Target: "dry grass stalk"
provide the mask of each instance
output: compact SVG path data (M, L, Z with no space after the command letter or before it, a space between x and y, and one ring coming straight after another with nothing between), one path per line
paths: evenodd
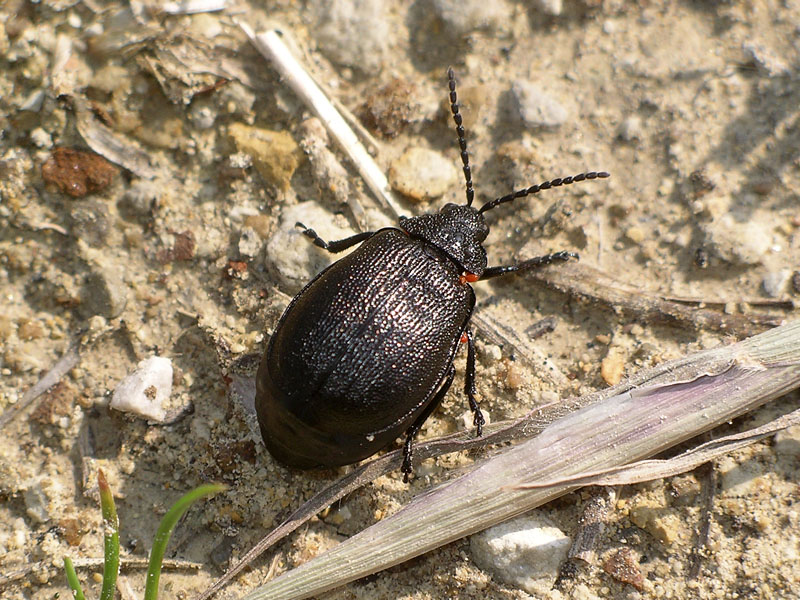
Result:
M518 489L519 483L556 482L578 475L618 467L649 457L754 409L800 386L800 321L796 321L732 345L709 350L661 365L636 378L641 387L619 386L622 392L594 403L554 421L536 437L505 450L477 464L469 473L418 497L394 515L353 536L335 548L290 571L249 594L245 600L294 600L312 596L404 561L445 544L518 515L579 487L574 483L560 483L528 490Z

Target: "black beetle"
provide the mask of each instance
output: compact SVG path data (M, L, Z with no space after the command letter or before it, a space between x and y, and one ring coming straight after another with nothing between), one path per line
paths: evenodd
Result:
M454 378L453 358L461 342L468 344L465 390L479 436L485 421L475 399L475 349L469 323L476 299L470 283L577 257L567 250L527 260L514 265L489 267L482 243L490 232L482 214L502 204L553 187L609 176L604 172L590 172L545 182L490 201L477 210L471 206L474 193L462 119L458 108L453 69L448 69L449 97L457 132L466 183L466 205L446 204L439 213L399 219L399 228L386 228L327 243L305 225L297 224L314 244L335 254L360 243L360 248L326 268L295 297L280 319L259 366L257 377L256 409L265 444L273 457L290 466L304 468L339 466L357 462L386 447L405 431L403 473L406 481L411 470L412 440L424 422L444 397Z

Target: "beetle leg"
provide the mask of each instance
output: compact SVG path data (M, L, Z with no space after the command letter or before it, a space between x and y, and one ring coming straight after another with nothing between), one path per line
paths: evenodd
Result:
M401 467L401 471L404 475L403 479L406 484L412 471L412 456L413 452L412 445L413 440L416 436L424 423L430 415L438 406L441 402L449 389L453 381L455 373L455 368L451 363L444 382L428 405L413 424L409 427L404 447L404 459Z
M295 226L303 229L302 233L311 239L315 245L332 253L337 253L345 250L365 240L375 234L372 231L359 233L353 236L340 240L329 242L324 241L313 229L307 227L298 221Z
M482 436L482 428L485 423L483 415L475 398L476 391L475 376L475 349L473 335L471 328L467 327L465 331L467 338L467 349L468 347L465 381L465 393L468 399L470 408L474 415L473 423L477 430L477 437Z
M526 271L550 264L557 261L567 261L571 258L579 259L578 253L567 251L558 252L526 260L514 265L490 267L484 270L479 279L483 280L503 275L509 273Z

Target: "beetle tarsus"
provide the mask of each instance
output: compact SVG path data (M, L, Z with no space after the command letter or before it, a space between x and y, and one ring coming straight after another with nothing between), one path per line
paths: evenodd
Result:
M485 422L482 412L476 403L474 410L474 418L473 423L476 428L476 437L482 437L483 433L483 426Z
M302 229L302 233L310 239L316 246L326 250L331 253L338 253L364 241L372 236L375 233L371 231L360 233L350 237L335 241L327 242L320 237L313 229L307 227L300 222L296 222L295 226Z
M413 439L417 432L412 426L407 435L403 451L404 457L401 469L402 474L403 472L403 482L408 484L410 475L413 471L412 464L412 459L413 449L412 445Z
M481 277L482 280L516 272L524 272L530 270L556 262L565 262L571 259L579 260L579 254L569 251L560 251L555 253L550 254L525 260L515 265L488 267L483 273Z

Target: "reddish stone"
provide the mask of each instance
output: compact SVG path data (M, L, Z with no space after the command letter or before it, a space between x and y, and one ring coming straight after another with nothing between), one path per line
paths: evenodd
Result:
M603 569L610 575L619 581L625 583L630 584L638 590L643 590L644 578L640 570L634 552L629 548L625 547L616 551L607 558L603 565Z
M57 186L60 191L74 198L81 198L90 193L99 191L110 185L117 170L114 166L101 156L90 152L61 147L55 149L49 158L42 166L42 175L44 180Z

